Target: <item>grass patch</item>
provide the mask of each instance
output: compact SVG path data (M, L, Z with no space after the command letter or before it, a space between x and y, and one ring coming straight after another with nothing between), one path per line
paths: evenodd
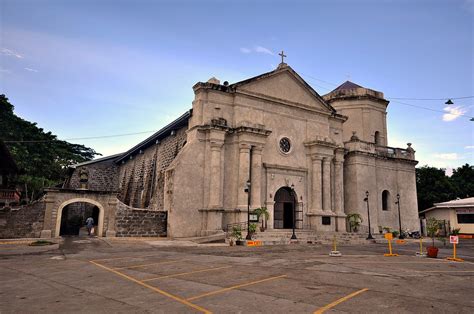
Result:
M31 246L43 246L56 244L54 243L49 241L43 240L40 240L33 242L28 245Z

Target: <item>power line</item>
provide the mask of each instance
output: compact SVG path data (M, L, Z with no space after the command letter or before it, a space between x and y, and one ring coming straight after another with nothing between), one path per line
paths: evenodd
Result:
M425 101L444 101L449 99L453 100L460 99L465 99L474 98L474 96L465 96L461 97L455 97L437 98L413 98L387 97L387 99L404 100L408 100Z
M445 114L453 114L442 110L435 109L417 105L407 103L398 101L397 100L393 100L391 101L400 104L417 108L431 111L438 112ZM454 114L452 115L462 116L473 119L474 117L465 114L457 113L459 114Z
M95 139L110 138L127 136L134 135L145 134L149 133L156 132L156 130L149 130L151 131L146 131L131 133L116 134L110 135L106 135L90 137L72 138L68 138L62 140L64 141L82 140ZM51 142L59 140L60 139L55 139L53 140L29 140L9 141L4 141L4 143L42 143Z

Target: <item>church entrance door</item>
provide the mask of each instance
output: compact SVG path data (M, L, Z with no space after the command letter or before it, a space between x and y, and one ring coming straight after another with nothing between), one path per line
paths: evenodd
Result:
M276 192L274 200L275 201L274 208L274 229L291 229L293 226L293 222L296 199L294 191L287 187L282 187Z

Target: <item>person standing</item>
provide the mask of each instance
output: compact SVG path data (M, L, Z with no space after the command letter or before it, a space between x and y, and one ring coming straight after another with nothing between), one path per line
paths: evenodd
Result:
M92 232L91 232L93 228L94 224L94 220L93 218L89 216L86 220L86 222L85 223L88 231L88 235L90 236Z

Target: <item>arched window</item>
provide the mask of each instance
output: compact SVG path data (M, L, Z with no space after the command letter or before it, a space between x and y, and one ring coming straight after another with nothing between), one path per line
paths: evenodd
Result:
M374 135L374 141L376 145L381 145L380 138L380 132L378 131L376 131Z
M387 211L389 210L390 202L389 203L390 195L389 191L385 190L382 193L382 210Z

